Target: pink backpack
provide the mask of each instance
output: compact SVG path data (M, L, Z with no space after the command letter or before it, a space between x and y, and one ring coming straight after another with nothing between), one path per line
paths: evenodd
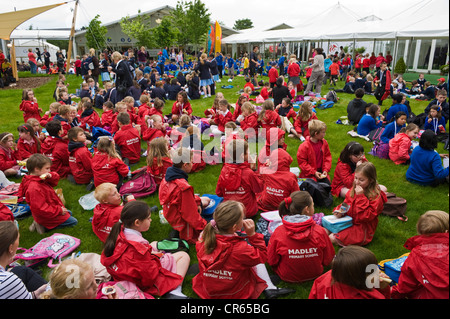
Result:
M42 239L30 249L18 248L18 250L24 250L24 252L18 254L17 253L13 260L24 260L26 266L31 267L39 265L44 261L50 257L47 267L53 268L57 266L52 263L55 258L61 261L62 258L68 255L76 249L80 244L80 239L65 234L55 233L49 237Z
M121 281L117 282L111 281L110 282L102 283L98 286L96 299L108 299L107 295L104 294L103 288L112 287L117 295L118 299L153 299L155 298L151 295L142 291L142 290L133 283L128 281Z
M157 189L157 185L153 177L145 170L147 169L142 169L132 177L132 179L122 185L119 192L122 195L132 195L136 198L146 197L154 193Z

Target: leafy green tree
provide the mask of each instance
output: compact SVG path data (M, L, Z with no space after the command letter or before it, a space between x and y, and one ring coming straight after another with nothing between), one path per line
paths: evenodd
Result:
M102 25L101 21L99 19L100 16L97 14L94 19L91 20L86 30L86 35L85 35L88 47L100 50L104 48L106 44L106 40L105 35L106 35L108 31L106 27Z
M253 23L251 20L251 19L246 18L244 19L240 19L235 21L233 28L235 30L241 30L253 28Z
M152 30L155 43L158 47L169 47L177 43L178 36L180 32L177 28L173 26L172 20L169 16L165 16L162 20L158 27L157 27Z
M139 48L141 46L148 47L152 47L154 44L154 40L152 34L152 30L149 24L149 19L147 14L141 14L140 9L137 16L132 19L128 16L121 19L120 24L123 32L130 37L136 39L136 44Z

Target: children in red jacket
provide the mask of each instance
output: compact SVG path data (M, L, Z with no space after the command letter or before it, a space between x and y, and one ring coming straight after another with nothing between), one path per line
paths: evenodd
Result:
M364 155L364 149L362 145L357 142L349 142L344 148L341 153L337 164L335 170L333 180L331 186L331 192L333 196L344 198L349 190L352 188L354 180L354 174L356 167L362 163L367 161Z
M92 163L92 155L86 146L86 135L81 127L74 127L69 130L68 135L69 143L68 148L70 155L69 160L69 164L73 178L76 184L89 184L93 178Z
M165 105L165 102L162 100L158 98L155 98L153 103L153 107L151 108L150 109L147 115L150 117L153 115L157 115L161 117L161 120L164 124L164 120L163 109Z
M159 190L159 199L162 206L164 216L174 230L179 232L179 238L187 241L190 243L196 243L201 232L206 225L206 221L202 218L200 214L202 207L205 207L206 202L202 203L202 199L194 194L193 188L188 182L188 174L191 170L193 165L192 160L193 152L185 148L181 147L172 155L173 166L167 169L165 176L160 185Z
M309 295L309 299L390 299L390 289L389 284L382 279L388 277L384 274L379 272L377 266L378 262L376 256L369 250L363 247L355 246L348 246L340 249L332 263L332 269L315 280ZM368 276L372 276L374 281L371 286L367 284L369 280Z
M114 106L112 102L108 101L103 104L103 112L101 118L101 127L111 133L112 131L112 126L117 117L117 113L114 112Z
M193 111L186 92L184 91L180 91L177 95L177 101L173 103L171 114L172 112L172 120L174 123L178 123L178 121L181 116L181 115L186 114L190 116L191 117Z
M267 259L267 249L262 235L255 232L255 225L253 220L245 218L245 207L242 203L235 201L229 201L220 203L214 213L214 218L205 228L199 241L196 245L197 256L199 263L199 274L193 278L192 287L199 297L203 299L257 299L263 291L267 299L291 293L291 289L278 289L271 281L264 264ZM239 236L235 232L240 232L243 227L246 237Z
M330 179L328 174L331 169L332 158L330 150L327 142L324 138L326 133L327 126L324 122L317 120L311 120L308 125L310 136L298 147L297 158L299 167L301 171L299 177L302 178L310 178L316 181L322 181L331 184Z
M274 127L280 127L281 125L281 118L278 113L274 110L274 105L272 100L267 100L262 104L262 109L258 116L258 123L259 121L261 127L267 131L271 128Z
M281 202L292 193L299 190L298 180L296 175L290 171L290 165L293 161L291 155L282 148L278 148L272 151L268 159L270 164L270 165L262 167L260 171L264 186L264 190L257 196L258 206L261 211L271 211L278 210L279 203Z
M148 204L142 201L131 201L123 207L120 217L120 221L115 223L107 239L100 260L107 270L116 281L128 281L134 283L144 292L153 295L164 296L170 298L176 297L181 298L187 298L181 291L183 279L189 267L190 257L186 252L166 253L157 250L156 242L149 243L143 236L142 233L148 231L151 223L151 212Z
M13 134L6 132L0 134L0 170L4 173L6 177L15 176L19 173L20 169L19 163L20 161L19 153L15 146Z
M419 131L419 127L413 123L409 123L407 127L401 129L399 133L392 138L389 142L389 157L396 165L403 164L408 164L410 160L410 155L412 152L412 139L417 138Z
M39 122L41 118L40 114L44 111L39 107L39 106L36 98L33 91L29 89L24 89L22 93L22 101L20 105L20 109L23 113L24 122L26 123L29 118L36 118Z
M218 131L222 134L225 132L225 124L229 122L233 121L233 114L229 111L228 106L229 105L227 100L223 99L219 101L218 109L216 113L214 118L214 122L216 123ZM213 133L217 132L217 130L215 130L211 129Z
M54 120L47 123L46 128L49 135L43 142L41 146L41 153L50 158L52 162L51 169L52 172L56 172L61 178L65 178L71 171L69 162L68 139L62 139L61 136L64 132L60 122L58 120Z
M245 102L242 106L242 116L243 118L240 123L240 127L244 132L247 139L251 141L255 139L258 135L259 124L258 119L258 115L256 111L254 105L249 102Z
M316 113L313 110L313 105L311 102L307 101L303 102L297 115L293 125L295 130L300 137L299 137L302 141L311 135L310 134L308 127L310 121L313 120L318 120Z
M101 125L101 120L97 112L94 110L93 105L91 102L84 102L82 106L82 114L80 115L81 125L83 129L87 129L89 127L100 127Z
M408 239L403 247L411 251L404 263L401 269L398 285L393 286L391 291L393 299L405 298L412 299L449 299L449 277L448 273L449 265L449 214L443 211L428 211L420 217L417 223L417 227L418 235Z
M163 123L160 116L156 115L152 115L144 123L141 127L143 128L142 137L143 141L147 141L148 149L149 151L151 141L157 138L164 138L166 135L166 128L169 124L163 124Z
M40 140L35 134L33 127L30 124L26 123L18 127L19 139L16 146L19 156L20 160L25 160L29 158L33 154L40 152Z
M123 179L128 173L130 171L128 166L123 162L120 156L116 152L114 140L110 137L100 137L97 146L97 152L94 153L92 160L92 167L94 178L94 185L97 186L103 183L109 182L117 185L121 185Z
M151 141L149 145L147 157L147 171L154 179L157 185L159 186L164 178L166 173L167 169L173 165L173 163L170 157L169 148L169 143L167 139L163 138L158 138Z
M323 268L331 263L335 255L335 250L324 228L316 224L312 217L314 213L314 203L309 193L305 191L296 191L286 197L279 205L279 212L283 224L276 228L269 241L268 248L268 263L279 277L284 281L298 283L314 279L322 274Z
M41 234L48 230L63 227L77 225L77 220L71 214L63 204L53 188L59 183L59 176L56 172L51 172L51 167L52 163L50 159L44 155L40 154L33 154L27 161L27 167L29 174L23 177L19 190L19 196L24 197L30 208L34 221L29 231L37 230Z
M377 181L376 167L370 162L364 162L355 168L355 176L353 186L347 194L344 201L350 207L346 214L352 218L352 226L345 229L335 234L331 233L330 238L334 244L343 246L352 245L358 245L363 246L369 244L373 239L378 223L378 216L383 210L384 204L387 200L386 195L380 188ZM341 213L341 204L334 209L333 214L338 218L342 218L345 214Z
M260 193L263 189L263 182L260 175L252 170L251 165L248 161L248 145L247 141L239 139L233 139L227 146L227 156L219 177L216 188L216 195L224 198L224 201L231 200L239 201L245 205L247 217L251 217L256 215L258 211L256 198L256 194ZM252 166L256 166L256 164L252 164Z
M274 87L279 76L278 71L276 67L276 63L274 61L272 65L272 66L268 72L269 81L270 85L270 88L272 88Z
M102 242L105 243L107 238L110 233L113 226L119 220L123 208L121 196L118 192L115 184L109 183L104 183L95 188L94 198L100 203L95 206L93 212L92 227L93 231ZM135 200L133 195L128 195L126 199L129 202Z
M114 134L114 140L116 144L120 150L122 158L125 162L127 158L131 165L139 162L141 153L141 146L140 131L132 126L130 123L130 118L128 113L120 113L117 115L117 119L120 129Z
M45 113L41 118L39 122L42 127L46 127L45 126L49 121L53 120L55 115L59 114L59 109L61 105L59 102L52 102L49 107L49 111L45 112Z

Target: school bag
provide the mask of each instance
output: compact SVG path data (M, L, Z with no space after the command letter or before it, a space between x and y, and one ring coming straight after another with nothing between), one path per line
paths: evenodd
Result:
M400 220L405 222L409 219L406 215L407 205L407 200L403 198L399 197L397 197L395 193L386 192L387 200L388 201L384 203L382 214L387 216L396 217Z
M384 127L379 127L381 128L377 128L369 132L368 136L367 136L369 140L375 142L379 142L382 134L384 130Z
M65 234L55 233L54 234L41 240L30 249L18 248L18 250L23 250L23 252L15 255L14 261L21 260L25 260L25 266L33 268L43 264L48 258L49 260L47 266L52 269L58 265L53 264L53 260L58 259L60 262L63 257L68 255L76 249L80 244L80 239Z
M170 253L174 253L180 251L189 252L189 247L188 242L179 238L168 238L157 242L157 249L161 251L169 252Z
M130 180L122 185L119 191L120 195L132 195L136 198L140 198L148 196L154 193L157 189L157 185L152 176L148 173L146 169L141 169L138 173L134 174Z
M118 299L154 299L154 297L149 294L144 292L134 283L127 281L121 281L117 282L111 281L110 282L102 283L98 286L96 299L108 299L107 295L105 294L107 289L112 287L114 292L117 294Z
M321 207L330 207L333 203L333 197L331 193L331 185L321 182L316 182L315 180L307 178L299 185L300 191L307 191L311 196L315 205Z
M339 101L338 100L337 94L334 90L330 90L327 94L326 96L326 100L327 102L330 101L335 103Z
M29 205L27 204L22 204L16 203L18 204L6 204L6 206L10 209L13 214L15 220L19 220L29 216L31 215L31 210Z

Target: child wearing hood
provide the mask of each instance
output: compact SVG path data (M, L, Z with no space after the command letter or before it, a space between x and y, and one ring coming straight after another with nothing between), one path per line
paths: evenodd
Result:
M206 225L206 221L201 216L202 208L207 206L209 203L207 199L194 195L193 187L188 182L188 175L192 169L193 152L186 148L180 147L177 151L172 154L172 159L173 165L167 169L164 177L159 187L159 199L163 209L163 213L165 218L175 231L179 232L179 238L187 241L190 243L196 243L201 232Z
M72 127L68 132L68 137L69 141L68 148L70 155L69 160L69 164L71 171L72 178L69 174L69 182L73 177L73 181L77 184L83 185L84 184L89 184L93 178L92 164L91 162L92 156L87 147L86 146L86 135L81 127Z
M279 277L284 281L298 283L314 279L322 274L323 268L331 263L335 255L335 250L324 228L316 224L312 217L314 213L314 203L312 198L308 192L304 191L296 191L282 200L278 207L280 215L282 219L282 225L276 228L269 241L268 248L268 263Z
M393 287L391 293L393 299L407 298L410 299L449 299L449 278L448 274L449 264L449 214L443 211L428 211L420 217L417 223L417 235L407 240L404 247L411 251L407 258L402 266L398 284Z
M19 190L19 197L25 197L26 201L30 206L31 211L34 221L30 227L30 231L37 231L41 234L52 229L76 225L78 222L71 214L69 210L65 207L53 188L59 183L59 174L50 170L52 163L51 159L42 154L36 153L31 156L27 161L27 167L29 174L23 177Z
M50 158L52 163L51 166L51 171L58 173L59 177L64 178L71 172L69 161L68 140L61 137L64 133L64 129L62 127L61 122L57 120L54 120L47 123L46 127L45 127L49 135L43 142L41 146L41 153Z
M224 198L224 201L231 200L235 200L244 204L246 208L246 217L252 217L257 214L258 210L256 198L256 194L260 193L263 189L263 182L260 175L252 170L251 165L249 163L248 144L246 140L236 139L230 142L227 146L227 151L224 165L220 174L216 188L216 195Z

